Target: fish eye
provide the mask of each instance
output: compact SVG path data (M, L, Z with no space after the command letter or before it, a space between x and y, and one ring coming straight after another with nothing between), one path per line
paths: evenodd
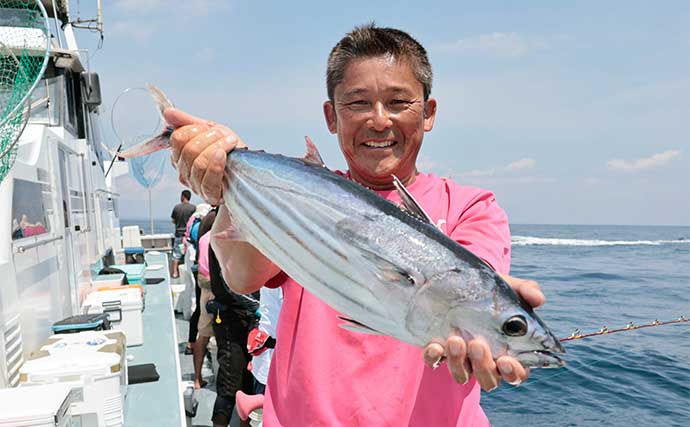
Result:
M512 317L505 322L502 327L503 332L508 336L515 337L522 336L526 335L528 328L527 323L525 319L522 315L517 315Z

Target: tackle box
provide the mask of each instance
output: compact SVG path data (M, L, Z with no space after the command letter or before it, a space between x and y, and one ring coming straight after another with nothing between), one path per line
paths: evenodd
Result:
M139 247L124 247L125 261L126 264L144 264L145 262L144 251L144 247L139 246Z
M123 271L126 275L129 284L144 284L145 264L117 264L109 266L112 268L118 269Z
M84 314L72 316L54 323L52 326L53 333L58 334L76 333L86 331L98 331L111 329L111 325L106 313L95 313L93 314Z
M19 427L27 426L50 427L73 427L72 420L71 406L73 398L72 386L66 384L57 384L41 385L20 387L0 389L0 427Z

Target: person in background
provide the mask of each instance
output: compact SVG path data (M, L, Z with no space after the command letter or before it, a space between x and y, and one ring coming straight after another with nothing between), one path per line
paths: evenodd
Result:
M209 246L208 260L210 281L214 299L207 303L208 312L213 318L213 330L217 345L217 361L219 366L216 382L217 397L213 409L212 419L214 427L225 426L229 424L235 405L235 394L240 390L247 394L254 394L253 375L246 369L251 358L247 349L248 332L258 325L257 312L260 306L256 298L260 297L258 292L248 295L240 295L231 291L223 279L220 266L212 247ZM240 426L249 426L248 421L243 421Z
M190 203L191 197L191 192L188 190L182 190L180 198L180 202L173 209L171 216L172 222L175 227L173 250L172 278L175 279L179 277L179 264L183 259L184 255L182 242L185 232L187 223L189 219L196 210L196 206Z
M468 339L456 334L431 340L422 350L386 336L351 332L340 327L339 313L300 286L248 242L227 238L227 230L233 228L228 209L223 206L215 219L211 240L223 268L223 276L234 292L247 293L266 287L282 287L284 297L277 333L277 341L266 390L263 419L266 426L365 426L452 427L465 426L486 427L490 424L480 405L480 388L490 392L502 381L519 385L530 373L516 358L508 356L493 357L490 346L482 336ZM417 159L425 134L433 129L438 103L431 95L432 72L425 48L404 31L370 25L355 28L337 43L328 57L326 79L328 97L322 108L328 130L336 136L349 170L337 173L377 192L381 197L400 203L392 181L396 175L429 216L448 236L491 265L528 304L536 308L545 302L537 282L510 277L510 232L507 217L491 191L459 185L451 179L417 171ZM176 128L171 139L173 161L181 180L210 203L218 203L222 196L227 152L246 146L233 130L171 108L164 112L167 121ZM444 369L434 369L444 355Z
M197 255L198 268L197 281L197 287L199 290L199 295L197 301L197 307L199 310L197 330L198 334L193 345L194 379L194 385L197 390L205 385L201 374L203 362L209 340L213 333L213 319L211 315L207 310L206 305L208 301L214 299L210 284L209 259L208 255L210 243L210 236L209 232L215 219L216 214L216 210L211 210L201 221L199 228L199 239Z
M247 344L248 350L252 357L252 367L251 371L255 381L255 394L264 394L270 368L271 360L276 343L277 327L277 322L279 318L283 299L283 293L281 288L271 289L263 286L260 290L260 318L258 327L251 331L249 337Z
M204 217L208 214L211 209L211 205L204 203L197 205L195 211L187 222L186 229L183 239L185 265L187 273L184 278L187 286L193 287L195 295L195 308L189 321L189 325L188 342L184 353L187 355L193 354L193 348L196 341L198 330L198 322L200 314L200 303L201 291L198 282L198 242L200 234L200 225Z

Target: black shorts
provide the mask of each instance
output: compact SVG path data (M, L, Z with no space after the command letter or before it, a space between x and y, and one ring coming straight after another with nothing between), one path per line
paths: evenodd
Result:
M216 382L217 396L214 406L212 419L214 423L228 425L235 405L235 394L239 389L248 394L254 394L253 379L252 373L246 369L251 357L247 351L247 339L249 331L253 324L246 320L241 320L221 312L221 323L212 322L218 350L217 357L219 368Z

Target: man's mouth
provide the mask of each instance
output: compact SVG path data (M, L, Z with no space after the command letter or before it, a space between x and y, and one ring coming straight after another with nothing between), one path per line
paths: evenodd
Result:
M397 142L398 141L390 140L371 140L363 143L364 146L371 148L387 148L392 146L396 144Z

